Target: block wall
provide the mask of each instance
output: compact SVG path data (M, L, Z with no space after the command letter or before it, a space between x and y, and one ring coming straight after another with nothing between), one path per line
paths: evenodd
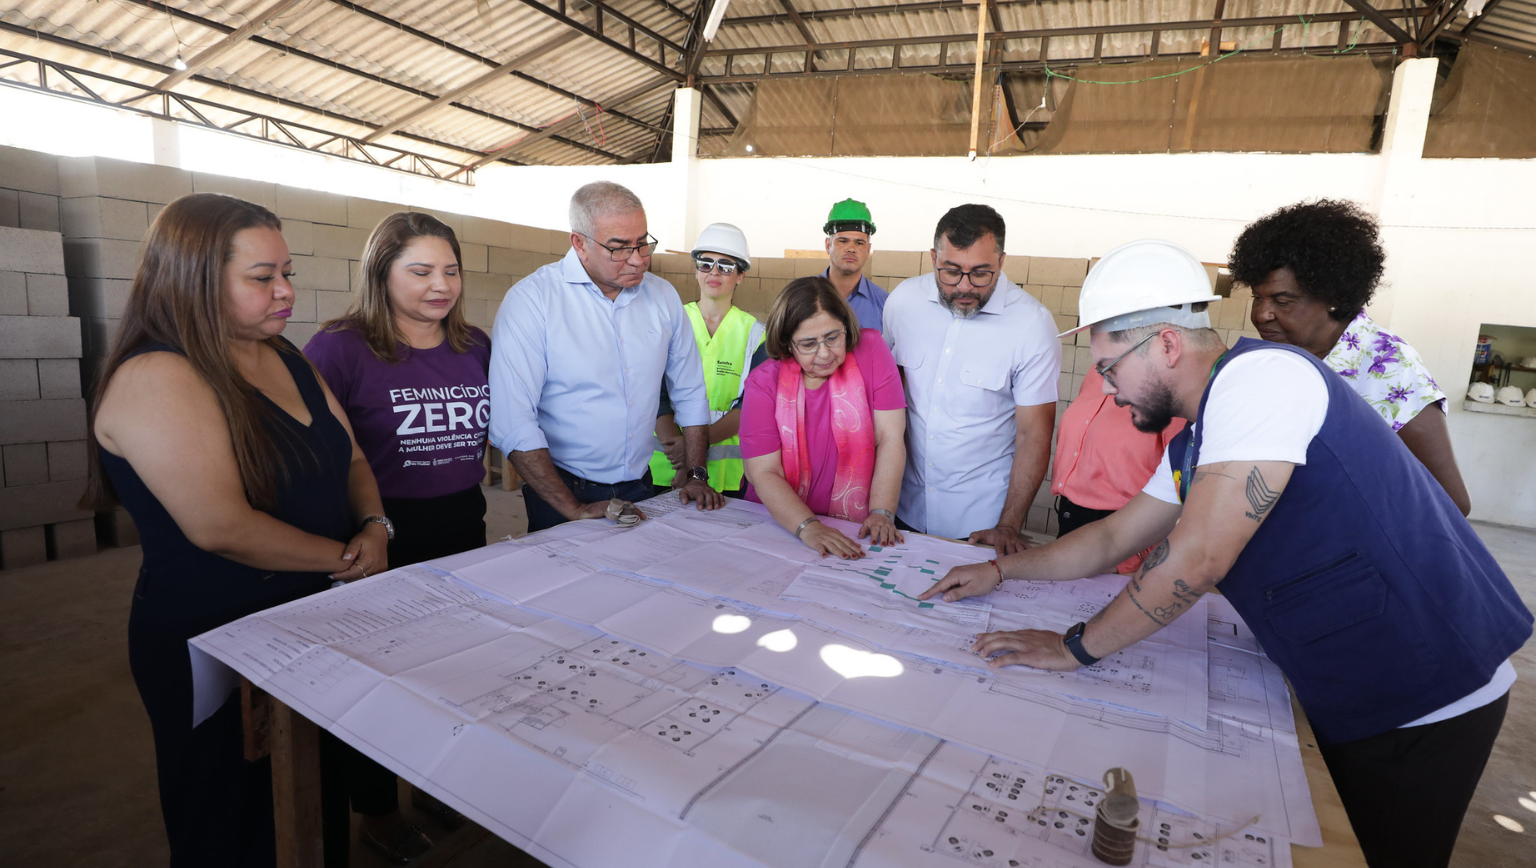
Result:
M0 227L0 479L0 569L30 565L50 559L95 553L96 535L92 514L76 507L87 475L86 414L80 381L81 331L78 318L70 316L62 238L57 231ZM13 188L1 191L0 203L17 201ZM57 221L57 208L50 212Z

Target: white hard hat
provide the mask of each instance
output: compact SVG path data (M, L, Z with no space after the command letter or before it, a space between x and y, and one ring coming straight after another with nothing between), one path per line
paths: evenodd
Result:
M1096 331L1117 331L1145 325L1168 323L1189 328L1209 328L1209 314L1190 310L1192 304L1219 301L1220 297L1213 293L1210 277L1201 262L1184 248L1170 242L1150 239L1128 242L1106 253L1088 274L1080 295L1080 325L1059 335L1064 336L1093 326Z
M1527 407L1536 408L1536 388L1533 388L1526 393L1524 401Z
M1491 404L1495 402L1495 393L1491 384L1484 382L1478 382L1470 385L1468 392L1468 397L1475 402Z
M1515 386L1506 386L1498 390L1497 396L1496 396L1498 403L1514 407L1525 407L1526 403L1519 388Z
M751 264L748 245L744 234L737 226L727 223L713 223L703 229L692 249L691 254L696 255L703 252L712 252L729 255L741 263L743 271L749 270Z
M1536 369L1536 357L1525 357L1520 360L1518 364L1519 367L1531 368Z

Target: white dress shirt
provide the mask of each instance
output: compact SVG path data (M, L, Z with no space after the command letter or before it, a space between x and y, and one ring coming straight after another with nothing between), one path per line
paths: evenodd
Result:
M1006 499L1017 435L1016 407L1055 403L1062 355L1053 317L1042 304L999 274L1000 285L979 312L968 318L957 317L941 303L933 273L904 280L891 294L883 313L883 335L904 375L908 406L907 457L898 513L912 528L942 537L959 538L996 526Z
M542 267L513 286L500 305L493 328L489 381L491 396L490 441L506 453L548 448L555 465L579 477L608 484L641 478L648 467L663 375L679 427L708 425L710 417L701 358L677 291L666 281L648 272L636 287L626 289L610 302L592 281L573 249L560 261Z

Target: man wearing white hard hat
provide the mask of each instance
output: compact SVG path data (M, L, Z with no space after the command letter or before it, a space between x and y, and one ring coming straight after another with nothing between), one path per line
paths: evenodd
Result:
M1361 397L1305 348L1244 338L1229 350L1210 325L1204 307L1215 299L1200 261L1170 242L1138 240L1107 253L1087 278L1081 296L1081 322L1092 329L1091 350L1105 387L1144 430L1158 430L1176 415L1191 424L1171 441L1158 472L1124 509L1042 546L987 564L953 569L926 594L952 600L989 593L1004 579L1065 580L1108 572L1127 555L1156 544L1140 570L1106 608L1062 633L1034 630L984 634L974 648L994 666L1016 664L1061 671L1090 666L1168 625L1217 584L1293 687L1307 713L1367 861L1372 867L1444 866L1506 710L1514 671L1508 659L1532 634L1532 617L1500 568L1439 483Z
M754 353L764 340L764 326L750 314L733 304L734 292L751 266L747 241L740 228L728 223L714 223L704 228L691 250L701 299L683 305L702 359L705 383L710 405L709 445L707 469L711 488L738 497L744 486L744 469L738 435L741 398ZM665 400L657 421L656 435L662 447L653 454L650 465L655 486L672 486L683 458L681 435L670 412L670 402Z
M906 280L893 291L885 307L883 336L903 374L908 406L908 451L898 510L899 517L911 530L993 546L1000 556L1028 547L1022 536L1025 516L1047 471L1062 354L1051 313L1008 279L1003 270L1006 225L1000 214L986 205L969 204L950 209L940 220L934 233L933 272Z

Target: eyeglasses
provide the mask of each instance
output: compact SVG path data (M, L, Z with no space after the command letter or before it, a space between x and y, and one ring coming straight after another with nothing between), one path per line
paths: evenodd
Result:
M988 268L978 268L967 271L954 268L938 268L935 272L937 280L943 285L951 287L958 286L964 280L968 280L971 286L977 288L983 288L990 285L996 279L996 271Z
M1135 343L1126 351L1115 358L1106 365L1096 365L1095 370L1111 387L1118 388L1110 374L1110 372L1121 360L1160 333L1154 331Z
M700 273L708 273L716 269L721 275L730 275L735 273L740 266L735 260L723 259L718 260L701 256L694 259L696 270Z
M608 252L613 262L622 262L628 260L637 252L643 258L648 259L660 242L648 233L645 238L649 239L639 245L616 247L609 247L596 239L582 233L577 232L590 240L595 244Z
M809 338L793 341L792 345L796 353L803 355L811 355L817 353L823 344L830 350L838 350L843 344L847 332L843 328L827 333L821 338Z

